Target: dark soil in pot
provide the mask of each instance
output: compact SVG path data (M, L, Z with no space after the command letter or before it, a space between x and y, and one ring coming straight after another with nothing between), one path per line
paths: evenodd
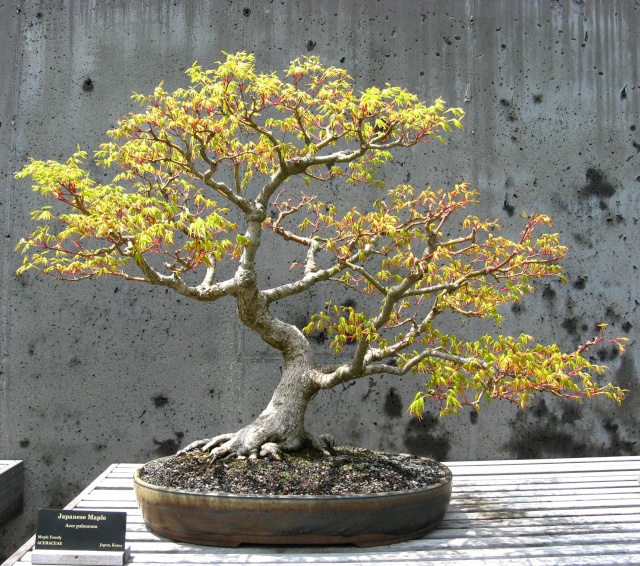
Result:
M141 479L153 485L194 492L263 495L340 495L380 493L418 489L442 482L447 472L445 467L431 460L405 455L390 454L361 449L343 447L335 449L335 455L331 456L307 452L300 452L288 455L281 462L267 459L252 460L248 459L210 462L207 454L197 451L152 461L144 466L140 474Z

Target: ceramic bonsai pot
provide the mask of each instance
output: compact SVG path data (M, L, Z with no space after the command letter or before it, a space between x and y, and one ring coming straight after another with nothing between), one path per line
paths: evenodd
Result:
M447 468L445 478L438 483L421 489L371 494L342 495L245 495L191 492L156 486L140 479L140 470L135 471L134 484L138 504L145 522L150 529L160 535L178 541L208 545L233 547L242 544L340 544L349 543L361 546L371 546L399 542L423 536L433 530L443 518L451 497L452 475Z

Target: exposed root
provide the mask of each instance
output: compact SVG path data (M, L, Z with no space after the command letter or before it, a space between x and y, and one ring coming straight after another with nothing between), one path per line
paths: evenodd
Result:
M335 440L333 436L328 434L317 436L307 434L307 440L311 445L312 447L321 452L326 456L334 455Z
M191 443L187 446L176 453L178 454L182 454L192 450L199 449L204 452L209 451L213 447L217 446L231 439L235 436L235 433L228 433L226 434L219 435L210 439L203 439L195 441Z
M285 453L294 451L306 445L328 456L334 454L334 438L330 435L324 435L316 436L306 433L303 439L286 442L261 441L257 439L256 435L248 434L246 428L234 433L230 433L219 435L210 439L203 439L193 442L178 452L179 455L197 449L203 452L210 452L210 462L230 458L247 459L269 458L273 460L282 460Z
M260 457L267 457L276 460L281 460L283 456L282 455L282 451L280 447L277 443L269 442L262 445L259 452ZM254 452L251 456L255 456Z

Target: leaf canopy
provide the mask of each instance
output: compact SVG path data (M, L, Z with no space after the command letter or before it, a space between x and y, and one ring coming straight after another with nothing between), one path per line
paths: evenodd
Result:
M534 290L534 281L563 275L557 262L567 253L557 234L536 234L539 227L551 224L545 215L529 215L519 238L513 241L499 235L499 221L459 215L476 201L477 193L464 182L446 191L402 185L382 190L370 210L351 209L295 188L304 185L372 183L384 187L379 171L400 149L439 139L453 128L462 128L463 110L447 107L440 97L428 105L401 87L388 85L356 91L351 77L342 68L324 67L317 57L296 58L282 74L257 72L253 55L236 52L207 71L196 63L187 72L191 86L168 93L161 84L149 95L133 95L144 110L124 117L96 153L97 163L108 172L117 171L109 184L98 183L83 167L88 155L79 149L65 162L31 160L16 177L31 177L34 189L49 203L32 213L37 229L17 245L25 257L20 273L33 268L56 278L76 280L107 274L167 287L191 298L208 302L254 289L265 305L304 292L324 281L369 297L360 310L333 300L306 325L305 333L326 333L339 363L319 373L323 388L380 372L401 375L415 371L429 376L426 391L417 394L409 410L421 415L427 399L437 399L442 414L455 413L466 404L479 410L481 402L501 397L524 407L533 393L540 391L571 399L604 395L620 403L625 393L617 387L597 383L604 368L589 361L583 352L599 343L609 341L621 347L623 339L606 339L604 333L567 355L555 345L543 346L524 333L518 337L487 335L471 342L443 332L437 324L442 314L493 320L499 327L502 305L520 301ZM266 231L302 252L288 284L257 290L256 262L262 236ZM223 262L233 262L233 276L221 277L216 267ZM456 236L447 236L452 221L461 222Z

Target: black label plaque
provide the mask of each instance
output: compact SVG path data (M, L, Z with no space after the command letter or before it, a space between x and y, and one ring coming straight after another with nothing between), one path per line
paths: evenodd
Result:
M125 548L126 524L127 512L118 512L39 509L38 513L35 550L77 551L75 550L124 552Z

